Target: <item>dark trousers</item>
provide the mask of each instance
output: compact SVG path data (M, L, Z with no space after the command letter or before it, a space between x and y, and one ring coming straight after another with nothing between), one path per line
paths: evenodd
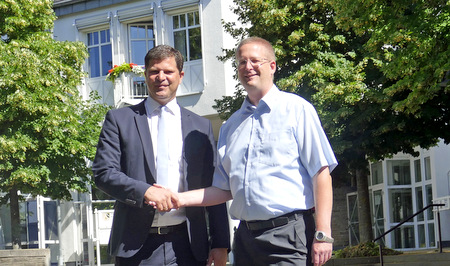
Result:
M188 229L160 235L158 234L150 234L143 246L135 255L129 258L116 257L115 265L120 266L161 266L171 265L188 266L205 266L207 261L200 262L195 259L192 253L187 230Z
M252 230L248 229L245 223L241 222L235 234L233 250L235 260L234 263L235 266L258 266L275 265L279 266L284 265L312 265L311 249L315 230L314 216L310 213L299 213L294 220L288 222L287 224L273 228L257 230Z

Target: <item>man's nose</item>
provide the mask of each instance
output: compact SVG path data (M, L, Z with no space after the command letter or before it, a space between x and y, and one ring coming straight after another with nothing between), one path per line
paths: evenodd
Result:
M160 81L165 80L165 76L164 71L160 71L157 76L157 79Z
M247 59L245 62L245 69L248 70L254 69L254 67L251 61L252 60Z

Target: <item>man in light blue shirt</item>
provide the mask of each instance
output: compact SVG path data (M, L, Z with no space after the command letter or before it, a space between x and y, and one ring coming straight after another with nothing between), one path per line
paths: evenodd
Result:
M177 207L213 205L233 199L230 209L230 216L241 221L235 236L233 251L236 265L323 265L331 256L333 239L331 233L332 185L330 173L336 166L337 162L314 107L304 99L296 95L280 91L273 82L276 65L274 50L267 40L252 36L242 41L236 49L236 58L238 66L238 76L248 95L240 110L234 113L221 128L218 143L218 161L212 186L208 188L179 194Z

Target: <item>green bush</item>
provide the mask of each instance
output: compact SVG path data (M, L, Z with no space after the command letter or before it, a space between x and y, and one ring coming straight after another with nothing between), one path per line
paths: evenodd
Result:
M375 243L371 242L367 242L354 246L350 246L340 250L335 251L333 257L336 258L347 258L362 257L366 257L379 256L379 245ZM402 254L402 252L383 247L383 255L397 255Z

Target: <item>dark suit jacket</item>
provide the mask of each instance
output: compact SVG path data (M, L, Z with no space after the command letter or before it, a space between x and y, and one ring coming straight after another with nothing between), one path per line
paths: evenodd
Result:
M144 204L144 195L146 191L155 181L155 163L150 132L145 107L145 100L139 104L133 106L112 110L107 113L98 143L96 156L92 167L97 187L116 199L114 216L108 249L110 254L122 257L131 257L139 251L147 237L156 211L151 207ZM182 134L184 142L183 155L185 170L185 176L189 190L211 186L214 167L215 147L211 124L208 120L197 115L181 107ZM187 207L186 212L191 240L191 250L198 261L206 261L210 248L230 248L229 237L228 217L225 203L217 206L207 207ZM205 212L208 211L209 227L209 238Z

